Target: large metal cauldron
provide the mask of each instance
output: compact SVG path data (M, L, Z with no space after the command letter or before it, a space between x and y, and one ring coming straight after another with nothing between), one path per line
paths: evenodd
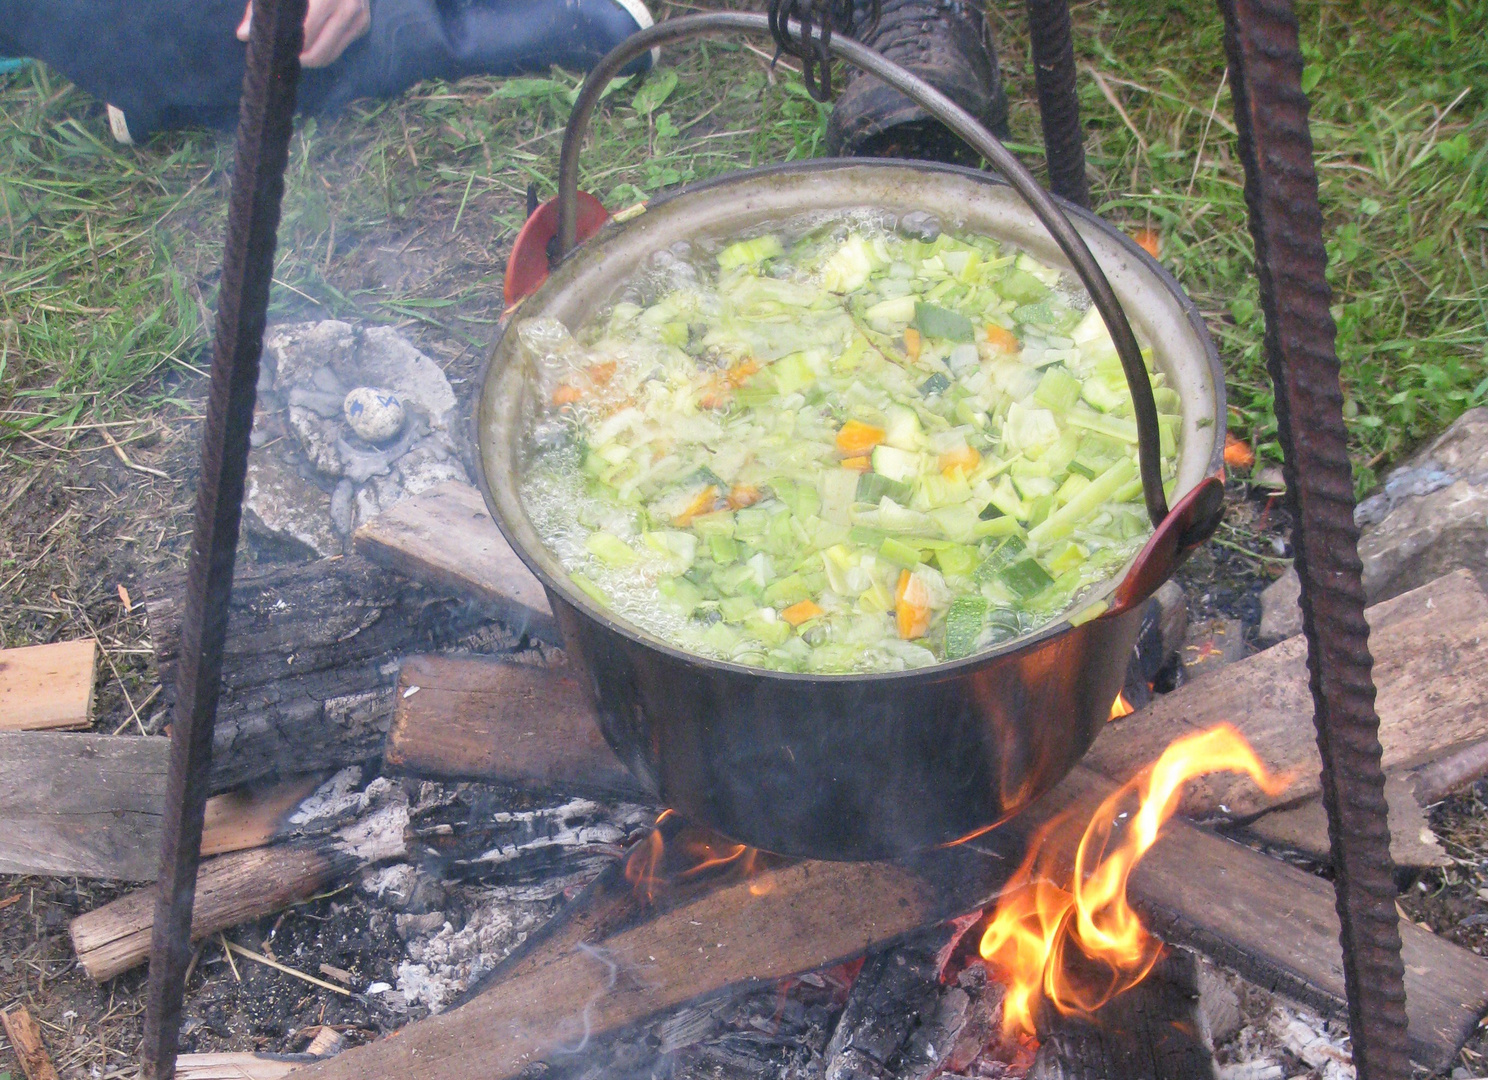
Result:
M570 659L594 693L606 739L663 804L747 844L784 854L834 859L886 858L949 842L1005 819L1061 780L1101 731L1120 688L1145 600L1218 522L1223 490L1216 478L1224 440L1223 378L1215 350L1196 310L1169 274L1119 231L1067 203L1058 208L997 141L933 90L853 42L834 37L831 50L899 85L969 138L1018 188L979 171L906 162L823 160L739 173L667 194L628 222L605 224L523 300L514 319L545 316L579 327L655 252L681 239L733 235L753 225L811 211L872 207L898 214L929 210L950 228L996 237L1079 274L1101 308L1126 367L1139 423L1148 508L1158 530L1130 568L1108 588L1109 611L1076 627L1063 620L1025 639L955 662L894 674L814 676L760 670L690 655L615 619L576 588L529 524L517 491L531 380L515 334L504 334L493 351L476 418L486 499L503 534L547 589ZM574 202L577 149L600 88L628 59L655 44L717 29L764 31L765 16L726 14L673 19L631 39L596 69L575 107L565 151L562 190L569 230L586 205ZM1155 349L1156 363L1183 400L1182 450L1171 512L1156 482L1156 425L1150 389L1122 307ZM550 203L524 232L511 266L542 260L543 241L555 231Z

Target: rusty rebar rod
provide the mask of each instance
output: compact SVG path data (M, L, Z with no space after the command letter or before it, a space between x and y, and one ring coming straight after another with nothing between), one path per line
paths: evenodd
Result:
M185 974L190 952L192 915L230 597L258 375L293 116L307 0L254 0L235 152L235 162L194 515L194 526L183 616L162 844L142 1052L145 1080L167 1080L174 1075Z
M1296 522L1294 540L1312 692L1333 861L1353 1056L1359 1080L1404 1080L1410 1076L1404 985L1374 688L1354 512L1353 487L1329 285L1306 96L1300 83L1303 64L1292 0L1218 0L1225 20L1225 37L1265 325L1265 348L1272 381L1289 503Z
M1086 174L1070 14L1068 0L1027 0L1035 81L1051 191L1082 207L1089 208L1089 189Z

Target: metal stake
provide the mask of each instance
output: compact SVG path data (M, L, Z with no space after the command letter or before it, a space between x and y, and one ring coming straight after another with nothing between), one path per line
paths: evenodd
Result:
M1295 14L1291 0L1218 0L1225 19L1225 38L1266 329L1265 346L1272 381L1289 503L1296 520L1294 541L1322 771L1322 789L1329 822L1353 1056L1359 1080L1405 1080L1410 1076L1403 971L1375 701L1347 441L1318 195Z
M1051 189L1057 194L1082 207L1089 208L1089 190L1086 174L1070 16L1068 0L1027 0L1036 89Z
M307 0L255 0L236 142L235 165L218 309L183 618L156 908L154 917L142 1059L145 1080L167 1080L174 1075L198 865L224 645L262 343L299 70Z

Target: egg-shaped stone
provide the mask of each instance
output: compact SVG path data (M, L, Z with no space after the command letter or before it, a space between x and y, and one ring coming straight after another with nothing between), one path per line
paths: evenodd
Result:
M348 424L357 435L368 442L377 443L391 438L400 432L405 422L405 408L399 397L386 389L362 386L352 389L344 398L343 409Z

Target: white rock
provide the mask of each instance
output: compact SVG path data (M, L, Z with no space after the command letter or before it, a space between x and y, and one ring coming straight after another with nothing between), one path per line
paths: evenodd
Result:
M362 386L353 389L346 395L343 406L346 420L356 434L368 442L377 443L390 439L400 432L405 421L405 410L402 401L397 394L382 388Z

